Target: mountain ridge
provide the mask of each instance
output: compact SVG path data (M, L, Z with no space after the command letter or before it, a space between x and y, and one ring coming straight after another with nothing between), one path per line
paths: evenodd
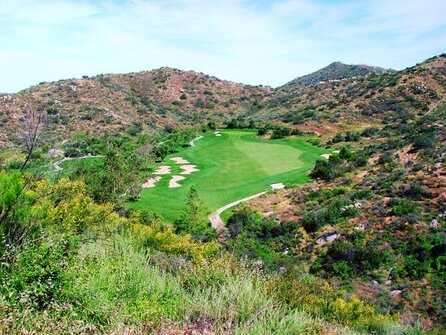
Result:
M393 71L393 70L380 67L363 64L348 64L338 61L336 61L331 63L327 66L311 73L296 78L281 86L281 88L289 88L314 85L318 83L349 78L356 77L361 77L375 74L380 75Z

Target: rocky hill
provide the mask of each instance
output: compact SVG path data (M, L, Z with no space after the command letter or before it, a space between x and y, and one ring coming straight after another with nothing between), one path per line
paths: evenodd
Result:
M375 66L365 65L361 64L357 65L349 64L345 64L341 62L333 62L327 66L310 74L295 78L281 87L288 88L306 86L317 84L322 82L333 81L349 78L363 77L371 75L381 75L390 72L391 70Z
M393 119L407 119L420 116L439 105L445 99L446 89L446 55L441 55L427 60L414 66L398 72L391 72L378 76L372 76L353 79L345 79L334 82L327 82L307 87L282 89L275 91L274 97L268 101L267 105L255 117L259 120L281 120L302 130L313 131L323 134L350 128L363 128L375 124L386 123Z
M50 133L52 138L64 139L67 135L81 131L98 135L105 132L121 134L129 132L153 131L167 125L173 126L186 123L201 123L209 119L221 121L240 114L256 101L264 101L272 92L271 88L257 87L225 81L201 73L189 72L168 68L162 68L152 71L124 74L107 74L89 78L62 80L55 82L43 83L15 94L0 94L0 143L6 145L18 135L25 118L26 106L31 106L39 111L45 111L48 116Z

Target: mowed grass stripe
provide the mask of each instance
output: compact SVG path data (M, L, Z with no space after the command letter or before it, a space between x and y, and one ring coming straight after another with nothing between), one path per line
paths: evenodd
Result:
M316 160L321 159L320 155L328 151L310 145L301 139L267 140L262 140L254 138L256 132L251 130L223 130L219 138L212 133L197 141L195 147L187 148L167 157L165 162L160 164L172 166L172 175L164 175L155 188L144 189L138 202L129 204L132 208L139 209L148 208L160 213L167 222L173 222L180 216L189 188L194 185L198 190L200 199L206 203L210 209L214 210L236 200L264 191L270 184L275 183L297 184L309 181L306 172L313 167ZM169 179L178 171L178 165L168 159L175 156L182 156L201 170L190 175L185 175L186 179L179 182L183 187L168 189Z

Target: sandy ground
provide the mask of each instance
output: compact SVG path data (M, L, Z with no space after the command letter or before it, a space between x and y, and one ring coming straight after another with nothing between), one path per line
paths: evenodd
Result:
M173 161L177 164L187 164L190 162L181 157L173 157L169 159Z
M159 175L163 175L170 174L171 172L171 167L169 166L159 166L157 170L153 173Z
M188 175L194 172L196 172L200 170L196 168L196 165L181 165L180 168L185 171L183 171L179 174L186 175Z
M160 177L150 177L152 178L148 178L147 182L142 185L142 188L151 188L155 187L155 183L159 181L162 178Z
M177 182L185 179L185 177L181 176L174 175L176 176L172 176L171 181L170 179L168 188L177 188L183 186Z
M322 157L326 159L329 159L331 155L329 154L321 154L321 158Z
M272 189L277 190L284 188L286 186L282 183L275 183L277 184L272 184L270 185Z

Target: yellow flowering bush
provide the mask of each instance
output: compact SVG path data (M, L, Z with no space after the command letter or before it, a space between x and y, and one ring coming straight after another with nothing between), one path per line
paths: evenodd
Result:
M132 231L138 240L147 247L166 252L166 253L188 257L197 262L204 260L208 256L213 254L218 250L218 246L215 241L206 243L192 241L190 235L178 235L174 233L172 229L164 226L160 223L154 223L150 225L145 225L138 223L133 223L130 227Z
M328 282L320 283L316 282L312 283L305 283L295 278L285 277L275 277L270 281L268 290L270 294L285 302L289 305L326 320L330 322L335 322L347 326L362 330L374 330L378 328L383 324L396 321L398 316L380 315L374 307L365 303L354 296L347 298L343 298L344 292L331 287Z

